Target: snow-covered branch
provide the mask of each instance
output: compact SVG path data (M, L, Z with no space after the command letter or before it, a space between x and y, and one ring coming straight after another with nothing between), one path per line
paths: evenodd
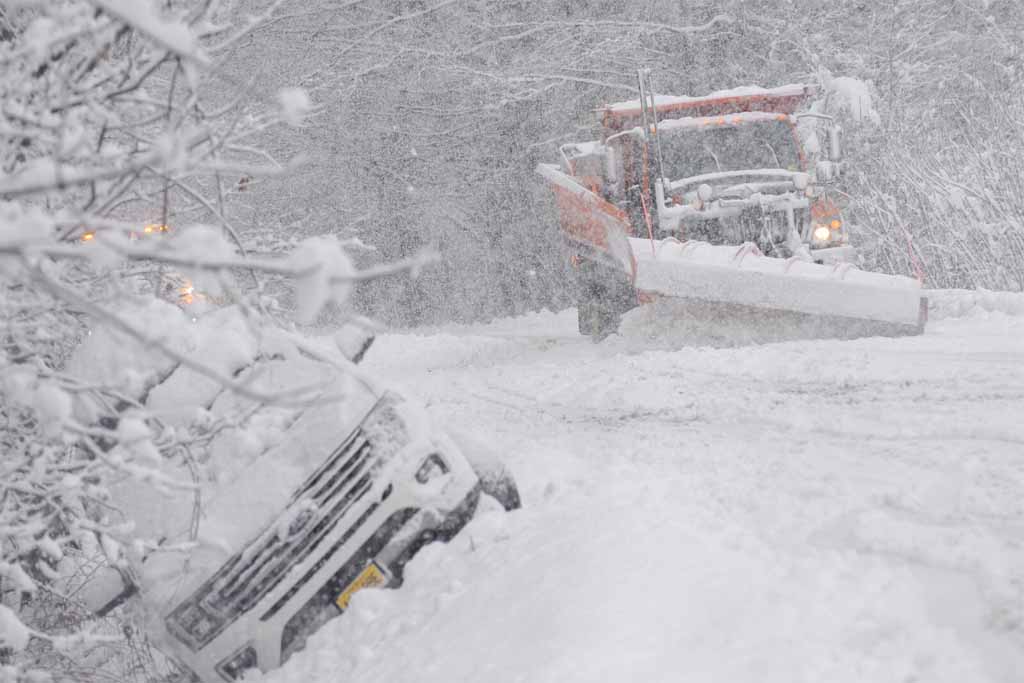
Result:
M326 238L276 258L251 259L229 204L234 196L252 192L257 179L293 170L296 165L269 152L260 141L280 126L299 126L315 110L305 93L291 87L276 97L256 97L214 68L212 58L275 16L279 2L238 23L234 7L204 0L51 0L1 9L0 68L0 666L19 677L33 667L34 653L101 643L72 619L56 624L38 616L51 604L70 599L58 586L80 567L80 554L90 547L105 565L121 568L126 554L159 546L158 538L138 538L112 491L130 481L158 492L194 494L205 447L227 430L244 428L249 409L213 419L199 403L173 426L143 400L154 385L177 370L251 405L301 409L313 400L335 400L320 382L283 388L263 386L258 373L189 352L193 318L174 306L191 297L234 303L255 337L272 336L283 315L312 320L323 306L341 304L353 284L385 274L419 269L422 257L361 271L355 269L336 240ZM100 339L114 339L127 369L130 359L143 359L134 371L96 373L85 350ZM292 281L295 295L283 304L265 293L267 279ZM186 462L192 477L168 475L169 464ZM254 286L240 287L234 277L250 278Z

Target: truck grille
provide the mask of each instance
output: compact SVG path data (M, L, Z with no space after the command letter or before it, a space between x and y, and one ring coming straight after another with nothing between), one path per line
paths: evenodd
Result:
M774 255L776 245L784 244L789 228L786 210L765 211L759 207L748 207L737 215L687 223L684 227L684 234L686 238L706 241L712 244L738 245L747 242L754 242L765 254ZM802 208L794 210L794 225L801 237L808 220L808 211Z
M778 243L784 240L789 228L786 211L764 211L759 208L745 209L738 217L723 220L723 232L728 233L724 236L728 244L741 244L745 242L755 242L760 246L766 239ZM798 221L796 224L798 231L800 226ZM799 221L799 215L794 217Z
M181 620L188 621L197 603L203 612L215 617L217 627L197 638L191 634L181 634L182 628L173 628L195 649L209 642L239 615L253 607L279 584L291 568L302 563L318 548L345 515L371 488L377 461L365 433L357 428L307 480L293 495L284 512L240 552L231 558L192 598L176 608L168 618L168 625L174 625Z

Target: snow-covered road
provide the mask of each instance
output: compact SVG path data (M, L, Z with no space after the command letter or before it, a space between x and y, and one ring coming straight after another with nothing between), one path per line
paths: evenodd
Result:
M1011 682L1024 680L1024 314L1024 298L980 302L954 298L939 303L925 337L787 343L728 349L644 350L639 340L614 337L597 346L576 335L574 312L535 315L478 327L450 328L433 334L386 336L372 351L366 365L417 393L452 431L490 443L502 452L521 485L525 508L514 513L486 512L449 545L428 546L410 565L401 591L362 591L346 615L328 624L270 681L503 682L687 681L744 682Z

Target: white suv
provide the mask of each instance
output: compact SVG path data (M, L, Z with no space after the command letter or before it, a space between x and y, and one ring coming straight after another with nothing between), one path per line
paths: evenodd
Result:
M355 590L370 586L394 587L401 583L404 564L427 542L451 539L473 515L482 490L493 495L509 510L520 504L514 483L504 470L473 465L450 438L433 427L420 407L349 367L323 362L277 342L234 354L235 377L253 377L261 388L283 389L318 382L324 387L317 401L288 406L263 406L242 398L184 368L173 369L145 391L145 406L173 424L198 405L215 417L247 415L245 423L217 431L198 459L205 462L197 493L157 501L134 482L113 496L151 536L162 539L159 549L128 565L126 585L103 598L97 612L106 613L134 593L132 602L145 616L147 630L160 649L203 681L236 680L248 669L272 670L304 645L306 637L326 620L343 612ZM225 355L223 346L233 326L219 321L198 337L194 350L200 357ZM273 446L263 447L267 433L274 433ZM173 467L178 475L189 470L180 463Z

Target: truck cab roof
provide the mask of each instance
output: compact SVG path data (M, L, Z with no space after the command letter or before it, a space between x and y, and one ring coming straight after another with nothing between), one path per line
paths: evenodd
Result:
M747 112L766 112L782 114L794 114L817 92L816 86L805 84L791 84L769 89L753 86L717 91L701 97L654 95L655 108L659 119L665 119L710 117ZM641 101L635 99L608 104L599 109L602 126L607 136L642 124Z

